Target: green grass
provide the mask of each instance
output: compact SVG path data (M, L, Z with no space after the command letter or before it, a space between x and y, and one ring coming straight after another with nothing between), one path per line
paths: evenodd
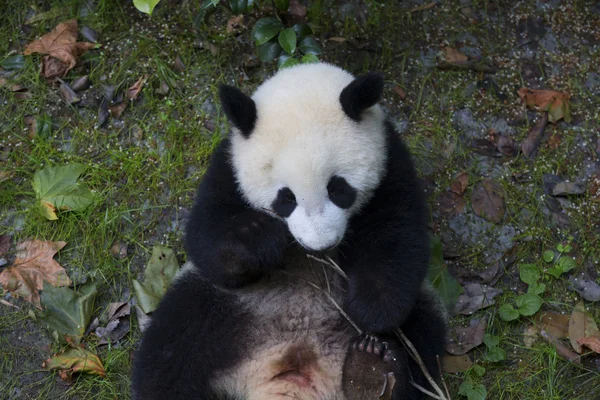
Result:
M227 14L219 12L206 24L194 25L199 4L159 7L150 19L117 0L100 0L95 11L78 19L80 27L86 25L99 31L102 48L84 55L79 66L69 73L65 81L87 74L93 83L88 95L110 84L122 92L144 75L148 78L140 98L128 106L121 119L111 119L102 127L97 127L97 107L66 106L57 91L39 75L39 56L26 57L25 66L8 80L29 89L33 98L20 100L6 87L0 89L0 146L0 170L12 172L12 178L0 183L0 234L12 234L16 242L32 238L69 243L56 257L77 284L91 278L100 288L94 316L99 316L109 302L130 300L133 280L139 278L154 244L161 243L173 247L183 263L181 223L212 152L228 127L216 103L218 83L239 83L247 92L276 68L273 64L245 70L241 55L253 52L253 46L226 33ZM422 177L433 183L430 205L435 211L437 197L448 188L455 174L465 171L469 174L466 209L470 212L470 191L483 175L452 116L457 109L470 108L479 122L491 117L523 121L513 126L515 141L523 140L532 126L514 92L528 83L516 61L507 54L515 48L515 14L535 13L534 0L521 3L515 10L504 1L474 1L468 5L472 12L485 11L476 22L466 14L464 2L444 2L427 11L408 12L409 3L367 1L363 9L364 19L354 11L344 16L332 12L332 5L323 1L310 2L309 15L317 38L344 37L347 43L323 40L324 58L357 73L369 70L383 71L387 83L383 103L394 120L409 124L404 136L420 167ZM508 221L518 227L514 252L516 263L533 263L544 269L541 252L566 240L574 232L579 267L600 260L600 247L597 222L599 207L587 194L570 199L571 232L554 228L540 207L543 174L552 173L574 180L587 160L579 147L584 137L588 153L593 153L591 139L600 119L600 98L585 87L585 75L597 66L600 50L591 46L587 49L564 49L533 61L538 66L561 65L566 72L553 77L546 68L540 87L571 91L574 99L574 114L586 122L576 126L563 123L545 128L562 136L557 149L542 145L534 161L521 156L501 159L501 175L494 177L505 189ZM116 346L100 348L89 338L86 343L98 353L107 371L107 378L80 376L71 387L58 385L53 374L40 371L42 360L61 348L51 342L49 333L28 317L29 305L18 301L21 312L0 304L0 397L19 389L26 398L129 399L129 376L133 351L141 335L132 316L132 332ZM523 345L522 332L530 323L528 317L506 323L497 316L497 307L511 300L519 286L518 269L510 266L497 286L505 290L494 306L478 312L474 317L488 316L488 332L500 336L509 361L498 364L485 362L483 345L472 353L475 363L487 369L479 381L487 387L488 399L595 399L600 376L590 365L578 366L561 359L553 347L539 337L530 349ZM83 212L61 213L59 221L46 221L39 212L31 183L34 172L46 166L77 162L89 166L81 179L96 193L94 203ZM55 16L36 23L27 37L21 31L30 4L14 0L0 11L0 59L23 50L25 44L52 29L58 22L78 16L83 1L47 1L40 11L56 10ZM424 56L447 45L461 47L468 33L479 40L475 46L503 68L493 78L509 101L477 88L481 75L471 71L444 71L423 65ZM545 309L570 313L579 296L571 289L567 277L546 280ZM465 246L453 264L475 270L485 269L484 245ZM550 12L542 16L548 26L566 36L592 16L571 16L577 21L567 23ZM31 137L24 116L43 117L52 124L52 132ZM110 250L114 242L126 243L129 252L123 260L114 257ZM465 374L446 375L454 399ZM178 74L171 66L178 55L188 69ZM431 220L436 234L448 227L445 220ZM408 96L403 101L392 91L395 85L401 86ZM466 326L472 317L455 317L451 324ZM155 92L163 80L170 88L167 96ZM586 1L574 1L571 8L585 10ZM33 341L24 346L16 337L20 335ZM216 126L213 133L204 126L209 119ZM208 42L217 47L217 56L207 49ZM600 317L597 307L591 307L595 318ZM564 55L573 50L575 61ZM502 23L487 23L497 17ZM47 347L34 345L46 341Z

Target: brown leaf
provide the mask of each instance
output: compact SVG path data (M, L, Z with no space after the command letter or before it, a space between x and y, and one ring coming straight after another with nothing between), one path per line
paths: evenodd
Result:
M126 94L126 98L130 100L134 100L138 97L141 90L147 79L147 76L142 76L127 90Z
M575 307L571 315L569 326L569 337L572 347L576 352L581 354L582 350L578 340L588 337L600 337L600 333L597 325L592 316L586 312L583 301L580 301Z
M487 325L487 319L484 318L480 319L474 319L470 321L470 327L455 327L450 330L449 339L446 345L446 351L451 354L456 355L461 355L465 354L472 349L480 345L483 341Z
M433 7L438 3L434 2L430 2L419 6L414 7L408 11L411 12L416 12L425 10L429 9Z
M295 23L300 23L304 22L307 14L307 7L298 0L291 0L288 12L289 15Z
M577 341L579 345L585 346L597 353L600 353L600 339L596 337L585 337L587 338L578 339Z
M402 87L398 85L396 85L393 89L393 91L401 98L399 99L405 100L406 96L406 94Z
M47 54L67 64L67 70L72 69L76 64L78 57L87 51L96 47L95 43L80 42L76 42L78 28L76 18L62 23L58 24L54 30L28 45L23 53L25 55L29 55L33 53Z
M69 70L68 65L62 62L56 58L49 56L43 56L41 63L41 67L40 74L45 77L48 81L52 82L59 78L63 77Z
M538 121L531 129L528 134L527 138L522 142L521 147L523 154L527 157L532 158L536 156L538 148L541 142L544 129L548 121L548 113L543 113L542 117Z
M448 46L443 49L443 56L446 62L456 64L464 63L468 61L468 57L456 49Z
M542 329L540 333L542 337L555 346L557 353L562 357L572 362L576 363L580 363L580 356L572 351L564 344L559 340L551 335L549 333Z
M177 55L174 62L174 69L179 72L184 72L186 68L185 65L181 59L179 55Z
M237 15L239 16L234 16L232 17L228 20L226 29L227 33L232 34L237 34L243 31L246 27L244 15ZM183 71L178 71L181 72Z
M466 371L473 365L473 363L468 355L450 355L446 354L442 359L442 371L449 373L458 373Z
M36 240L29 240L18 244L16 248L16 258L13 265L3 270L0 274L0 282L5 290L9 291L15 295L23 297L27 301L32 303L41 309L38 290L43 290L43 282L46 281L55 286L67 286L71 284L71 281L67 275L65 269L53 259L54 255L67 244L63 241L55 242Z
M11 237L8 235L0 235L0 257L7 253L10 247Z
M41 367L47 370L58 370L62 379L67 382L71 382L75 373L84 373L106 377L106 373L101 361L97 355L81 347L72 347L63 352L56 355L44 361Z
M527 107L540 111L548 111L548 121L554 123L564 118L566 122L571 122L570 107L570 96L568 93L548 90L537 90L525 88L521 88L518 92L519 97L524 101Z
M127 102L122 102L111 106L109 106L109 110L112 117L116 118L120 118L127 106Z
M467 172L462 172L458 174L457 174L454 179L451 183L451 188L450 190L458 195L462 195L465 191L468 185L469 178Z
M496 144L498 151L504 155L509 157L513 157L517 155L518 151L516 142L509 136L502 135L498 135Z
M475 214L491 222L499 223L503 218L505 211L504 190L499 183L490 179L484 179L476 184L471 195L471 201Z
M549 311L540 311L534 315L534 321L536 326L539 330L543 329L557 339L565 339L569 337L569 327L570 317L571 316Z
M447 191L440 194L438 198L437 204L437 208L441 215L445 217L451 217L463 213L466 204L465 199L461 196L457 194L450 191Z

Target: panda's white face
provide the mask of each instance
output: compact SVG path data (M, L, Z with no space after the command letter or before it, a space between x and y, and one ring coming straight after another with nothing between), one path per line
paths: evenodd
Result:
M336 67L326 64L313 64L285 69L261 85L252 97L256 107L256 120L250 135L244 135L236 128L231 138L231 159L239 186L245 199L257 210L272 211L287 222L290 232L301 245L309 250L322 251L336 246L344 238L349 219L367 202L383 177L385 160L385 137L383 112L376 105L363 111L358 122L346 115L340 103L340 92L355 79L352 75Z

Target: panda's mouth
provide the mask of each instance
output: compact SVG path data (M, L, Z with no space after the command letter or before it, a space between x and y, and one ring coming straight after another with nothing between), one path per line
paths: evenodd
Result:
M289 370L280 373L274 376L271 380L284 380L292 383L296 385L301 387L306 386L312 386L312 380L310 375L301 372L297 370Z

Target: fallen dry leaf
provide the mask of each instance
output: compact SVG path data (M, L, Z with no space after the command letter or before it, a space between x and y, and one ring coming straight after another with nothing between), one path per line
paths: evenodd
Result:
M516 156L518 152L516 143L512 137L503 135L498 135L496 145L499 152L506 156L511 157Z
M446 351L451 354L456 355L462 355L467 353L467 352L483 343L483 337L484 337L487 325L487 321L486 317L481 319L474 319L470 321L470 327L453 327L450 331L448 342L446 345Z
M122 102L111 106L109 106L109 110L112 117L119 119L127 106L127 102Z
M429 9L433 7L438 3L434 2L428 2L430 3L426 3L420 6L413 7L413 8L408 11L410 12L416 12L425 10Z
M471 202L475 214L491 222L500 223L505 213L504 190L499 183L490 179L484 179L476 184L471 195Z
M73 375L77 373L86 373L106 377L106 373L102 363L97 355L81 347L77 346L71 348L48 359L42 364L42 368L49 370L59 370L60 377L67 383L71 383L73 379Z
M402 87L398 85L396 85L393 89L394 92L399 96L401 100L405 100L406 96L406 94Z
M39 39L29 44L23 52L24 55L30 55L33 53L46 54L59 60L67 65L67 71L73 68L76 64L78 57L87 51L96 47L96 44L85 42L77 42L78 29L77 20L74 19L58 24L53 31L43 36Z
M141 90L147 79L147 76L142 76L129 88L127 90L126 94L126 98L130 100L134 100L138 97Z
M7 235L0 235L0 257L4 256L8 251L10 247L11 236Z
M572 362L576 363L580 363L580 356L569 349L566 345L556 338L554 337L544 330L541 330L540 335L545 339L551 344L555 346L557 353L562 357Z
M473 365L473 363L468 355L452 355L446 354L442 359L442 371L449 373L458 373L466 371Z
M548 121L548 113L543 113L542 117L538 121L530 130L526 139L522 142L521 147L522 151L525 156L530 158L534 157L537 153L538 148L541 142L544 129Z
M588 348L597 353L600 353L600 339L596 337L585 337L587 338L578 339L577 341L579 345L588 347Z
M41 63L40 70L40 74L45 77L48 81L52 82L64 76L69 70L68 65L53 57L47 55L42 58Z
M456 49L448 46L443 49L443 56L446 62L454 64L459 64L464 63L468 61L468 57Z
M455 176L455 177L451 183L451 191L459 195L462 195L465 191L468 185L469 178L467 172L462 172Z
M548 121L554 123L564 118L566 122L571 122L570 105L570 96L568 93L548 90L537 90L525 88L521 88L517 93L527 106L538 111L548 111Z
M583 301L580 301L575 307L571 315L569 326L569 338L573 348L576 352L581 354L582 350L578 340L589 337L599 337L600 333L597 325L593 318L585 309Z
M569 337L569 327L570 317L571 316L549 311L540 311L533 317L536 327L540 330L544 330L557 339L565 339Z
M445 191L439 195L437 202L437 208L441 215L446 217L450 217L458 215L464 212L464 210L466 203L465 199L461 196L453 192L449 191Z
M54 255L67 244L64 241L56 242L36 240L29 240L18 244L16 247L16 258L13 265L4 269L0 275L0 284L8 291L15 295L23 297L26 301L30 302L40 308L40 299L38 291L43 289L43 282L46 281L55 286L67 286L71 284L71 281L67 275L65 269L53 259Z

